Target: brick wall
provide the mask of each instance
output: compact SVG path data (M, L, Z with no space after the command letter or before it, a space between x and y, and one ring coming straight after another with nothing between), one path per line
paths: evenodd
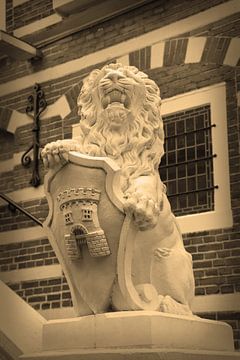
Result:
M116 18L108 20L95 27L81 31L56 42L40 47L44 57L43 61L38 62L33 65L35 71L43 70L57 64L63 63L69 60L75 59L140 35L155 29L161 24L161 27L183 18L191 15L215 5L225 2L224 0L205 0L201 1L193 0L191 5L186 1L180 3L175 0L170 0L168 4L160 5L158 1L154 1L140 8L133 10L127 14L120 15ZM0 81L4 82L28 74L32 73L32 66L27 62L20 61L16 62L9 59L0 74ZM34 45L34 35L29 35L26 40ZM227 27L223 34L227 37L229 30ZM31 3L29 0L26 4ZM24 4L20 6L28 6Z
M240 287L239 254L239 237L234 233L230 233L228 234L221 231L214 231L210 232L206 232L188 235L183 236L186 249L192 254L196 288L196 295L204 295L220 293L224 294L227 293L231 293L239 291Z
M33 221L18 211L14 212L11 211L8 206L2 205L0 208L0 213L1 225L0 227L1 231L9 231L15 229L20 229L30 227L36 225ZM46 217L48 212L48 208L46 198L41 198L43 199L39 199L26 202L20 202L19 205L21 206L41 221L43 221Z
M191 64L184 64L187 44L187 39L166 41L162 67L151 69L151 45L129 53L129 63L142 69L159 85L163 99L221 82L226 82L227 98L228 138L229 146L231 199L234 224L232 228L215 230L188 234L184 234L184 241L186 248L193 256L196 285L196 295L227 294L240 292L240 230L239 151L239 117L237 105L237 93L240 89L240 69L222 65L230 41L227 37L239 35L239 23L235 14L231 17L200 28L184 35L226 35L224 40L208 38L201 63ZM128 13L106 21L98 26L76 33L61 40L42 46L43 59L34 63L27 61L15 61L8 58L1 61L0 82L5 83L81 57L148 32L161 26L169 24L215 5L226 2L221 0L192 1L191 8L188 1L179 2L172 0L163 5L156 1ZM0 244L0 272L4 273L24 269L30 269L56 265L58 261L47 239L41 239ZM72 305L69 289L64 276L46 279L33 279L26 281L16 281L12 279L7 282L11 288L37 310L42 310L68 307ZM88 66L69 75L63 75L53 81L40 82L49 107L64 94L74 103L81 87L82 80L93 68L102 66L102 62L93 66ZM51 1L37 2L39 6L29 1L14 8L11 1L7 0L8 32L52 14ZM0 161L9 160L15 155L26 150L32 140L32 124L24 125L19 124L14 134L0 133ZM59 116L41 120L41 136L40 141L42 146L51 141L71 137L71 126L80 120L75 107L70 114L63 119ZM31 175L31 168L23 168L20 163L13 163L12 170L0 171L0 191L4 192L21 191L28 188ZM37 225L18 212L12 213L6 205L0 203L0 233L20 229L27 229ZM33 89L29 87L1 96L0 106L24 112L27 105L27 98ZM46 199L37 197L32 200L23 200L19 204L41 220L46 218L48 211ZM229 322L233 327L236 344L239 348L239 313L231 312L206 313L204 316ZM43 181L44 171L42 165L40 166L41 185ZM31 41L31 35L27 38Z
M54 264L58 262L54 251L49 243L48 239L41 239L37 240L29 241L26 242L16 243L5 245L0 245L0 272L15 270L19 270L24 268L28 268Z
M236 349L240 349L240 329L239 331L240 325L240 313L238 312L216 312L214 313L202 313L198 315L202 317L203 318L210 319L212 320L223 321L229 324L233 329L234 341L235 347Z
M22 4L14 7L13 9L14 29L21 27L48 16L54 13L54 11L52 7L52 0L33 0L25 2Z
M0 161L4 160L11 159L14 153L14 144L15 140L13 135L4 131L1 131L0 136Z
M6 0L6 30L8 33L12 33L13 31L13 1L11 0Z
M59 278L53 278L44 280L30 281L26 281L18 283L13 283L9 284L10 288L13 290L33 307L34 309L39 310L55 309L61 307L67 307L72 306L71 295L65 277Z

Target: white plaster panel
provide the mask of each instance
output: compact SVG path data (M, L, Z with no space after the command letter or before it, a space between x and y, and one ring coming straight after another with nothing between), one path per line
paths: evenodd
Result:
M13 159L12 157L12 159L4 160L0 162L0 173L12 171L14 166Z
M46 17L29 24L22 27L18 28L13 32L16 37L20 38L27 35L31 34L36 31L38 31L45 28L60 22L61 20L62 22L62 18L60 15L56 14L52 14L52 15Z
M34 268L30 268L17 270L8 271L4 272L0 272L0 280L1 280L6 283L17 283L23 281L37 280L53 278L62 276L62 269L60 265L50 265L46 266L39 266Z
M30 124L33 122L32 120L27 114L19 112L20 111L13 110L11 115L7 130L8 131L14 134L17 128L17 127L22 126L29 124Z
M33 200L45 197L44 189L43 185L40 185L40 186L36 188L33 187L29 187L18 190L11 192L5 194L11 199L16 202ZM6 203L4 200L0 199L0 205L2 205Z
M240 106L240 90L237 94L237 102L239 108Z
M60 116L62 120L63 119L71 112L71 108L70 108L69 104L65 95L63 95L55 102L47 107L45 111L42 113L41 120L56 116Z
M185 63L196 63L200 62L204 48L206 41L206 37L191 37L190 39L189 37L187 48L185 59Z
M40 239L47 237L43 228L39 226L34 226L34 227L12 230L8 231L0 232L0 243L1 245L6 244L8 244L28 241Z
M229 46L223 63L226 65L235 66L236 66L240 57L240 38L232 38Z
M15 153L13 156L13 162L14 166L16 166L20 164L21 162L22 155L24 154L23 150L22 152ZM29 153L30 156L32 152L32 149Z
M163 42L162 42L152 45L151 50L151 68L156 68L164 66L163 65L163 61L164 53L165 43Z
M15 7L21 5L26 2L30 0L13 0L13 7Z
M20 152L13 154L13 157L7 160L0 161L0 173L7 172L7 171L11 171L13 170L15 166L19 165L21 162L22 155L24 154L23 150L22 152ZM32 149L29 153L30 156L32 152Z
M120 63L125 66L129 66L129 55L127 54L128 55L124 55L118 58L117 57L117 62Z
M22 55L24 54L25 56L27 55L28 57L32 56L36 56L37 53L36 48L35 48L28 43L21 40L17 38L12 36L5 32L1 32L0 34L1 40L9 50L7 50L7 52L11 51L11 54L14 55L14 54L18 55L18 51L21 51ZM10 50L9 48L10 46Z
M62 95L61 97L52 104L48 106L41 116L41 120L43 120L56 116L60 116L62 120L63 119L71 112L71 109L65 95ZM15 133L16 129L20 126L22 126L33 123L33 120L27 114L19 112L20 111L14 110L13 109L7 129L8 132Z
M13 170L15 166L19 165L21 162L21 158L24 153L25 152L20 152L13 154L13 157L7 160L0 161L0 173L7 172L7 171L11 171ZM29 154L31 155L32 151L32 149Z
M232 294L218 294L199 296L195 296L195 297L192 304L192 311L194 312L201 313L210 312L219 312L236 311L240 311L240 293L236 293Z

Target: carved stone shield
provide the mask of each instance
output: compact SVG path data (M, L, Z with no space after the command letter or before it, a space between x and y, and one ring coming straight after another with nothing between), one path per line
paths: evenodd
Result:
M87 156L71 152L69 156L69 161L64 165L49 171L45 180L45 190L49 206L49 215L44 225L47 230L49 239L62 267L71 291L74 307L78 315L104 312L108 310L114 283L116 279L117 269L117 258L120 235L124 219L122 208L122 202L120 198L118 182L119 178L119 169L113 161L107 158L99 158Z
M159 299L157 291L149 279L150 265L144 267L144 276L141 280L141 260L146 257L151 258L151 254L147 254L144 249L139 257L138 245L142 235L133 223L131 216L123 214L123 198L120 186L120 170L113 160L105 157L93 157L70 151L68 155L68 160L64 165L60 165L49 171L45 178L45 191L49 206L49 214L44 224L48 237L61 265L69 285L75 311L77 316L101 313L111 310L111 305L116 310L157 310L159 306ZM155 230L151 230L145 233L144 238L157 238ZM134 283L132 279L133 273L135 278ZM133 255L136 258L133 265Z

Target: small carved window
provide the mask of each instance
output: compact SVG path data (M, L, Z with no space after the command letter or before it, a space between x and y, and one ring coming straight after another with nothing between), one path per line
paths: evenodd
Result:
M82 212L82 220L87 221L92 221L92 210L90 209L83 209Z
M73 221L72 212L69 212L65 214L65 224L68 225L69 224L73 224Z

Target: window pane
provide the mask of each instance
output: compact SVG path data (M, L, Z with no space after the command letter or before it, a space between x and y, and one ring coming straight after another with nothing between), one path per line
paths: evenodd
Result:
M211 132L210 105L203 106L194 108L168 115L163 117L165 133L165 144L166 154L161 162L160 169L161 179L167 186L169 198L173 212L177 215L196 213L212 210L214 209L213 174Z

